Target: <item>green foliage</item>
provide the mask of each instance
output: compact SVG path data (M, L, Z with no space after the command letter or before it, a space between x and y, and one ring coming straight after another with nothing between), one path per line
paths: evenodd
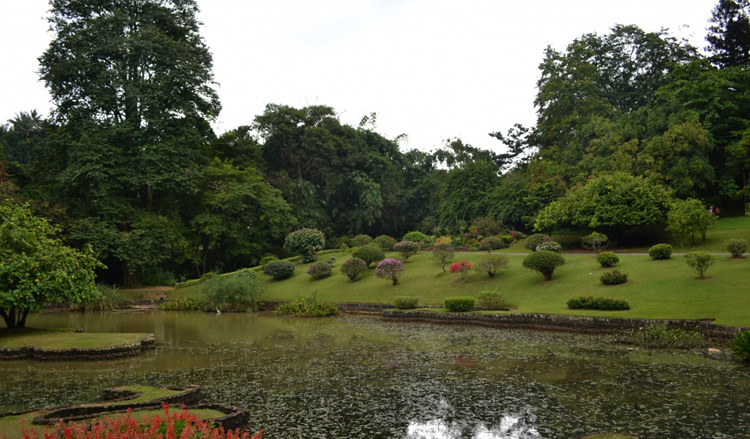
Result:
M292 262L284 261L275 261L266 265L263 269L264 274L271 277L275 280L282 280L290 278L293 276L295 268L294 264Z
M607 244L609 240L607 236L601 233L593 232L581 238L581 244L583 248L591 250L599 254L602 250Z
M119 308L121 303L124 299L117 287L104 284L97 284L97 288L101 295L96 299L71 305L71 309L83 311L112 311Z
M241 312L257 308L260 298L263 293L263 288L253 272L248 270L242 270L232 275L218 276L211 279L204 285L204 294L211 309L215 309L220 311Z
M548 240L550 241L544 242L538 246L537 245L536 251L552 251L557 253L561 253L562 248L561 244L553 240Z
M617 285L622 284L627 282L628 277L628 273L622 273L616 269L612 271L608 271L601 274L600 280L603 285Z
M26 317L30 311L38 310L46 303L76 303L93 301L101 297L95 283L95 269L104 267L89 251L81 252L64 245L61 240L53 238L57 230L44 219L33 215L28 205L20 206L2 203L0 207L0 293L0 314L9 328L25 326Z
M271 255L267 255L269 256L264 256L260 261L259 266L264 267L270 263L279 260L277 256Z
M734 258L741 258L748 248L748 241L744 239L733 238L725 241L725 246Z
M505 248L505 242L500 238L496 236L489 236L481 240L478 248L482 251L488 251Z
M652 259L657 260L663 260L670 259L673 250L672 246L668 244L663 243L661 244L657 244L649 248L649 255Z
M736 335L734 339L730 342L730 347L735 356L741 360L746 362L750 362L750 330L745 330Z
M368 264L363 260L354 256L342 264L341 269L342 274L346 275L350 279L353 283L359 275L364 272L368 270Z
M372 264L380 261L386 258L382 250L376 245L368 245L356 249L352 254L353 258L358 258L362 260L366 263L368 267Z
M160 304L157 308L161 310L172 311L196 311L205 310L208 305L205 301L196 298L186 297L182 297Z
M452 297L444 299L444 308L450 312L463 312L472 311L474 308L476 299L473 297L467 297Z
M630 310L630 306L626 301L618 299L612 299L599 297L585 296L580 296L578 297L569 299L567 305L569 309L584 309L607 310Z
M394 250L399 253L403 262L407 262L410 257L416 255L419 251L421 247L418 242L408 241L403 241L394 245Z
M546 281L551 280L554 270L565 263L565 259L560 254L550 251L540 250L542 251L537 251L529 255L523 260L523 267L535 270L541 273Z
M619 262L619 257L613 252L602 252L597 255L596 259L600 266L605 268L612 267L616 266Z
M482 256L479 263L476 265L476 269L479 270L486 271L489 277L493 278L498 271L504 270L510 267L510 263L507 257L502 255L491 254L487 254Z
M395 307L399 309L416 309L419 299L415 297L396 297L393 302Z
M700 332L692 330L685 330L677 328L671 329L658 325L660 326L652 326L634 330L623 331L615 336L615 340L621 343L632 344L652 348L673 348L688 349L700 347L705 344L705 340Z
M552 239L548 235L544 234L532 234L526 238L526 240L523 247L532 251L536 251L537 247L543 243L550 241Z
M321 251L325 244L325 235L320 230L308 228L303 228L291 233L286 237L284 246L293 254L299 254L303 263L309 263L317 260L317 252Z
M316 293L308 297L300 297L288 303L283 304L273 311L275 315L291 315L299 317L317 317L334 316L339 314L339 309L334 303L328 302L318 302Z
M407 233L403 236L402 241L407 241L420 243L424 242L428 240L428 236L421 232L417 231L412 231Z
M486 216L490 206L489 197L495 187L499 182L496 166L488 160L471 160L463 163L449 171L446 179L444 192L440 198L438 211L439 213L438 222L441 229L455 232L469 225L473 219Z
M307 273L311 275L313 280L318 280L332 276L332 263L328 260L323 261L311 264L307 269Z
M396 239L387 235L380 235L373 240L384 252L392 251L397 241Z
M479 306L487 310L506 310L510 308L511 304L507 300L503 294L498 290L486 290L479 293L477 299Z
M455 255L455 250L452 245L447 243L435 245L432 251L432 258L435 263L440 266L443 272L446 272L446 267L453 259Z
M364 246L369 244L373 242L373 238L371 236L364 234L359 234L352 238L352 243L353 242L355 246Z
M677 238L684 240L689 240L691 244L696 244L696 236L700 235L701 239L705 239L706 232L713 224L717 218L715 214L707 209L700 200L691 199L685 200L676 200L673 202L667 217L667 231Z
M631 228L657 224L663 221L669 205L670 194L667 189L647 179L620 172L593 177L585 185L572 188L562 199L553 202L539 213L534 226L535 230L554 230L566 227L596 229L609 231L617 234Z
M709 267L713 265L715 261L715 257L709 252L703 251L697 251L695 252L690 252L685 254L686 261L689 267L695 271L699 278L704 278L705 274Z
M473 220L468 230L475 231L480 235L486 237L497 235L503 230L503 225L494 218L490 217L481 217Z

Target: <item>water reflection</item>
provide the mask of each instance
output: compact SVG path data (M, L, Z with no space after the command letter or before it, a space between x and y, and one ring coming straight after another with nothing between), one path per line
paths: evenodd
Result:
M473 430L461 426L457 423L448 423L440 419L433 419L426 422L411 422L407 428L407 439L457 439L461 438L482 439L541 439L542 437L533 425L528 425L521 415L503 415L499 425L488 427L482 422Z

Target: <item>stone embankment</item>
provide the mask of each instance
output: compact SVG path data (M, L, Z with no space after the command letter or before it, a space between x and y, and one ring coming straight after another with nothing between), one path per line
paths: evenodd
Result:
M6 349L0 348L0 360L7 360L30 359L45 361L93 360L108 360L138 355L145 351L155 349L155 340L153 334L147 334L149 335L136 343L132 344L101 348L81 349L77 348L63 349L39 349L31 347L11 348Z

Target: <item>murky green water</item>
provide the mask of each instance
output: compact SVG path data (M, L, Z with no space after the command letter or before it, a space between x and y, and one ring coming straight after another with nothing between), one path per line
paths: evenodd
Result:
M610 344L607 337L422 324L385 323L376 318L348 316L328 319L292 319L250 314L154 313L138 314L60 314L33 316L29 326L80 327L87 331L154 332L158 345L156 351L134 358L113 361L40 363L27 361L0 362L0 412L89 401L98 397L103 388L134 383L158 385L202 384L206 399L251 408L251 427L266 429L265 439L286 438L571 438L593 431L635 432L643 438L727 438L750 435L750 366L705 358L701 352L651 351Z

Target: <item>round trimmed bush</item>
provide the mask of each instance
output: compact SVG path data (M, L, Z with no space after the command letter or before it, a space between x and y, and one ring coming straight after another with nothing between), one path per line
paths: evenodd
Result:
M536 251L552 251L557 253L561 253L562 247L558 242L551 240L548 241L543 243L538 246L537 245Z
M612 270L614 271L609 271L604 273L600 276L600 280L602 284L607 285L615 285L622 284L627 282L628 274L626 273L622 273L617 270Z
M742 257L745 252L747 251L748 247L748 241L744 239L733 238L726 241L725 245L727 249L731 254L733 258L738 258Z
M380 235L374 239L374 242L385 252L393 250L394 246L398 241L394 238L386 235Z
M510 305L507 301L505 297L497 290L487 290L479 293L477 300L480 306L487 310L505 310L509 309Z
M404 270L403 262L397 259L388 258L390 259L385 259L379 262L375 270L375 277L382 279L388 279L393 281L393 285L397 285L399 276Z
M598 263L599 263L601 267L613 267L619 263L619 257L613 252L602 252L597 255L596 259Z
M275 261L266 265L263 269L264 274L271 277L276 280L282 280L287 279L292 277L294 272L295 268L294 264L288 261Z
M357 248L352 254L353 257L361 259L366 263L368 267L373 263L376 263L386 258L383 252L377 245L368 245L361 247Z
M317 258L317 253L323 249L325 244L325 235L320 230L309 228L303 228L291 233L286 237L284 246L293 254L299 254L302 262L307 263L314 262Z
M403 241L394 245L393 249L398 252L401 256L403 262L407 261L409 257L416 255L419 251L421 247L419 243L411 241Z
M394 300L394 306L399 309L415 309L420 299L413 297L395 297Z
M421 232L417 231L412 231L407 233L403 236L403 237L401 241L408 241L420 243L427 241L428 239L427 235Z
M479 250L484 251L488 251L505 248L505 244L503 240L496 236L490 236L481 240L479 246Z
M325 261L319 262L312 264L308 266L307 273L311 275L313 280L318 280L332 276L332 264L329 259Z
M524 244L524 248L534 251L536 251L538 246L546 242L551 241L551 239L548 235L544 234L531 234L526 240Z
M363 260L357 257L353 257L342 264L341 270L342 274L346 275L353 282L359 275L367 270L368 264Z
M241 312L257 306L260 297L263 292L263 287L253 274L241 271L233 275L219 276L213 278L207 282L203 291L211 308L223 311L230 311Z
M607 310L631 310L630 306L625 300L588 296L581 296L569 299L567 302L568 309L584 309Z
M529 255L523 260L523 267L535 270L541 273L545 280L551 280L554 270L565 263L565 259L560 254L550 251L544 250L540 250Z
M657 260L665 260L670 259L672 254L673 250L672 246L668 244L663 243L661 244L657 244L653 246L649 250L649 255L652 259Z
M735 356L741 360L746 362L750 362L750 330L747 330L740 333L734 338L730 344L730 347Z
M467 297L456 297L446 298L444 301L444 308L451 312L465 312L473 310L475 305L475 298L466 296Z
M279 260L277 256L272 255L268 255L268 256L263 257L260 261L259 265L263 267L272 262Z
M368 235L364 234L359 234L352 238L352 242L357 246L363 246L371 244L373 242L373 238Z

